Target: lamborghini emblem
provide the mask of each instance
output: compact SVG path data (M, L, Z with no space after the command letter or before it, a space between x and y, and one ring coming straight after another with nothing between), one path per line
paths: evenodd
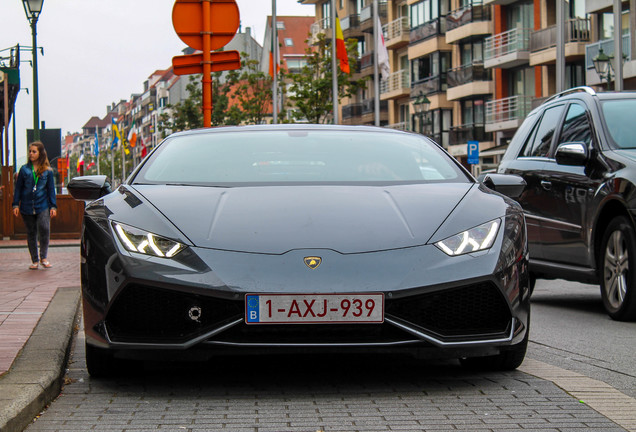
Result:
M310 257L306 257L305 256L304 261L305 265L311 269L315 269L321 265L322 259L321 257L311 256Z

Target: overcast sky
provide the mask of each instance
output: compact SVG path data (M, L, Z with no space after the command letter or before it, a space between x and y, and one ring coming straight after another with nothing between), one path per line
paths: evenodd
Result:
M61 128L63 137L68 132L80 132L83 125L93 116L105 117L107 105L143 91L143 83L155 70L170 68L172 56L180 55L186 45L176 36L170 17L175 0L44 0L43 9L37 25L38 45L44 47L44 56L38 56L39 110L40 120L45 121L47 128ZM21 0L0 0L0 50L20 45L30 47L32 43L31 31ZM20 67L21 89L16 104L16 126L18 157L26 155L26 129L33 128L33 107L31 51L23 51L20 56L23 61ZM265 29L266 17L272 13L272 0L237 0L242 27L251 27L253 37L262 45ZM314 16L314 5L299 5L297 0L277 0L277 15ZM0 57L8 56L8 51L1 51ZM10 132L10 142L12 146L14 135Z

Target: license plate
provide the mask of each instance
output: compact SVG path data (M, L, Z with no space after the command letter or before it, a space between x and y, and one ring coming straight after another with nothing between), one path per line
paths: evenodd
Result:
M384 294L355 294L247 294L245 298L246 310L245 323L250 324L301 324L340 323L382 323L384 314Z

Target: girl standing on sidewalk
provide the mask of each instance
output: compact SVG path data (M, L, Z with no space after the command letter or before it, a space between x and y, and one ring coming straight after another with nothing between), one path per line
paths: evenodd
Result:
M57 211L55 189L55 181L44 146L39 140L29 145L28 163L22 166L18 174L15 184L13 204L13 211L15 216L22 215L27 231L27 241L32 263L28 268L33 270L37 269L39 263L45 268L53 267L47 259L50 231L50 218L56 217ZM40 248L38 262L38 239Z

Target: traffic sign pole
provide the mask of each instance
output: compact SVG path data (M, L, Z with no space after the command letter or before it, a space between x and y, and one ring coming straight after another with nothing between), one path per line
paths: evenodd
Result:
M237 52L231 52L229 56L211 51L221 48L231 41L240 25L240 16L236 0L175 0L172 16L173 24L178 35L187 45L196 50L201 50L201 59L198 65L194 61L198 54L178 57L173 57L173 66L175 74L202 73L202 106L204 127L210 127L212 114L212 82L211 71L216 70L240 69L240 57ZM214 60L220 60L219 64L213 64Z
M203 73L202 84L203 98L202 103L204 128L211 127L212 98L211 91L211 58L210 53L211 49L211 27L210 4L210 0L202 0L202 9L203 29L202 33L203 49Z

